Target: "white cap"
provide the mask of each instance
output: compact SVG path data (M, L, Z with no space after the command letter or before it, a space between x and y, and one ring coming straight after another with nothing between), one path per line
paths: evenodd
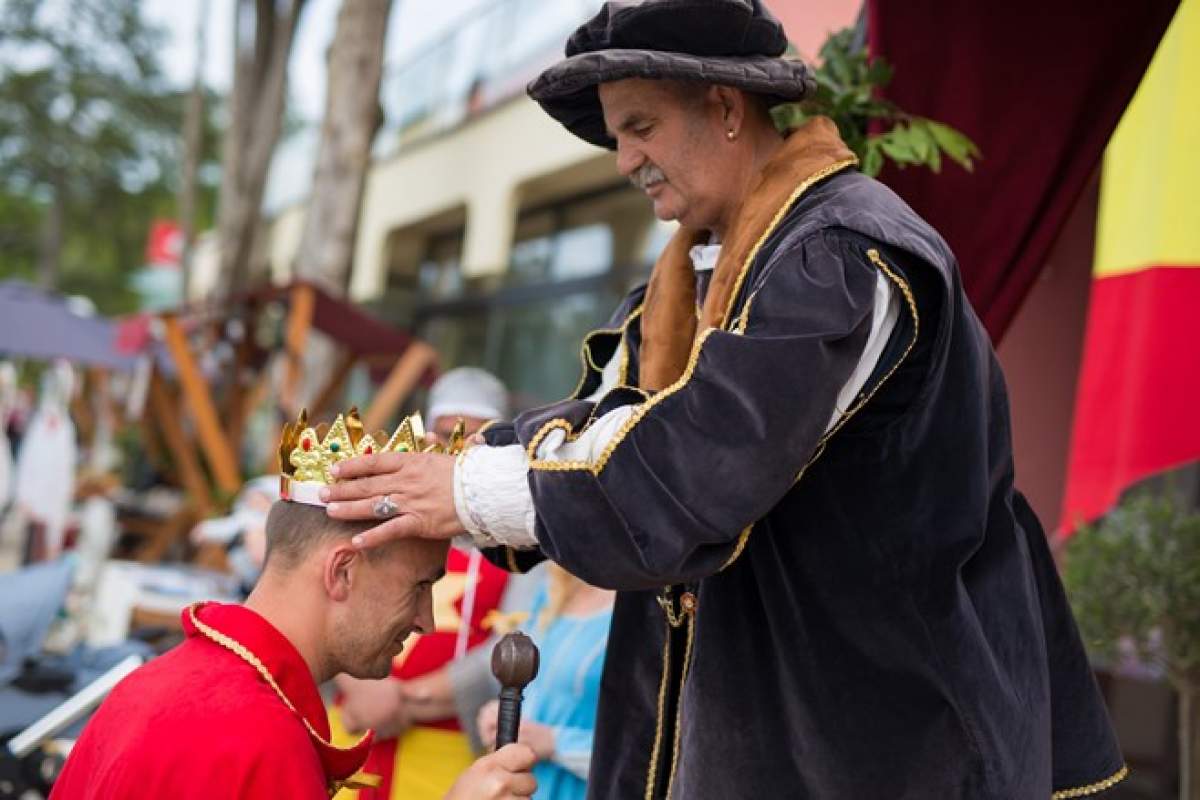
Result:
M441 417L450 416L474 417L487 420L507 418L509 414L508 393L503 383L496 377L483 369L472 367L459 367L443 374L434 383L430 390L427 417L431 426Z

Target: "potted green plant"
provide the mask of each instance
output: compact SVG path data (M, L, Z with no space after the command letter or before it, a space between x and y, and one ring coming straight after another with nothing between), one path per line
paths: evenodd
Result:
M1063 578L1083 635L1094 655L1111 663L1132 655L1144 664L1158 666L1178 693L1182 800L1200 800L1200 514L1169 494L1140 494L1132 497L1096 524L1081 529L1069 541L1064 553Z

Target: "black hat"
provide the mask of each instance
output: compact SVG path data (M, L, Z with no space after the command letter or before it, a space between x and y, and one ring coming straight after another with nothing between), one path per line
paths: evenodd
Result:
M781 58L789 45L782 26L760 0L608 0L598 13L570 36L565 49L566 58L544 71L527 89L531 97L574 134L591 143L614 150L616 142L606 133L597 88L598 84L630 78L692 80L735 87L765 96L771 104L795 101L805 96L814 86L809 70L801 61Z

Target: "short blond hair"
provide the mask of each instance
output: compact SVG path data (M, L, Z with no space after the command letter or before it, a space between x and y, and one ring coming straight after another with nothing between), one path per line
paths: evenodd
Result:
M283 500L278 500L271 506L265 526L267 542L264 569L271 567L288 570L297 566L319 545L333 539L349 540L354 536L367 530L378 523L371 521L348 521L336 519L328 516L324 507ZM366 551L369 557L373 554L374 548Z

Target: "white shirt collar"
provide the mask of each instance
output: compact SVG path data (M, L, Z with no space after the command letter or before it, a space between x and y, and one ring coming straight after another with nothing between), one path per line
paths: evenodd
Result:
M710 239L708 244L694 246L688 251L695 273L712 271L716 266L721 250L721 245L714 235Z

